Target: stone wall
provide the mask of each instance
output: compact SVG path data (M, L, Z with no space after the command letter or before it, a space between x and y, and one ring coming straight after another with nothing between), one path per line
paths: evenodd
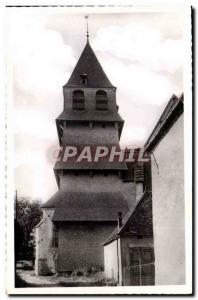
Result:
M156 264L156 284L160 285L177 284L185 284L185 248L184 215L184 155L183 150L184 146L183 131L183 116L181 116L157 147L154 152L155 160L152 155L152 183L153 205L153 219L154 241Z
M46 275L51 274L56 272L55 267L55 262L56 250L53 246L53 227L52 218L54 213L54 209L44 209L43 212L43 218L42 220L36 229L36 248L35 269L35 274L38 275Z

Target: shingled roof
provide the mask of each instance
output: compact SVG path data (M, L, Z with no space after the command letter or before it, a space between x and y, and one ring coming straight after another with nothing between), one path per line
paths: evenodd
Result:
M55 208L54 216L53 217L53 221L117 221L118 212L122 212L124 215L128 210L127 203L123 195L119 192L105 192L97 193L81 192L83 193L75 192L67 192L63 190L60 190L50 199L41 207L48 208Z
M136 203L124 216L122 220L122 225L120 228L116 227L109 237L104 241L103 245L107 245L108 244L119 237L123 232L130 232L131 234L138 235L138 234L145 235L152 235L153 231L152 230L152 201L151 192L145 191L141 198Z
M57 127L59 138L61 135L60 126L58 125L64 121L81 122L104 122L113 123L117 122L118 126L119 136L121 136L122 129L124 124L124 120L121 117L117 111L107 110L109 111L96 111L86 111L88 110L82 111L75 111L70 109L66 109L68 110L65 110L60 114L56 120Z
M123 170L127 171L127 166L124 160L120 162L118 161L113 161L111 162L106 159L102 160L97 161L99 162L90 161L92 162L87 162L87 160L83 160L79 162L76 161L76 159L74 160L71 159L66 162L61 161L57 161L55 164L54 170Z
M103 87L112 88L113 86L106 75L101 66L98 60L89 43L89 41L87 41L87 43L82 53L70 78L66 84L65 83L65 87L76 87L76 86L80 87L80 86L84 87L83 83L81 81L81 77L79 76L86 73L88 78L87 87Z
M121 117L117 111L110 111L112 110L104 111L97 111L97 113L94 111L89 111L85 110L83 111L77 111L66 109L68 110L64 110L58 117L57 120L62 121L66 120L69 121L79 121L77 120L84 121L96 121L103 122L101 121L112 122L122 122L123 124L124 120Z

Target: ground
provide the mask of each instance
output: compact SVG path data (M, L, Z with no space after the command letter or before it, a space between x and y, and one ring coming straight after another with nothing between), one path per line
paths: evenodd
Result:
M60 276L56 275L46 276L36 276L34 272L34 270L17 270L16 279L16 287L59 287L80 286L99 286L116 285L116 283L112 281L107 281L104 277L104 273L102 272L97 273L90 276Z

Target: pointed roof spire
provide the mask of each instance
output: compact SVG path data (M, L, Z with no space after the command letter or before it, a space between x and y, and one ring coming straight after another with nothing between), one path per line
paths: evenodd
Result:
M95 54L90 45L88 40L87 39L87 43L74 69L68 81L65 85L65 87L89 87L100 88L110 87L110 88L114 87L111 83L106 75ZM83 77L86 77L86 79L83 83Z
M87 43L89 40L89 34L88 21L88 16L85 16L85 18L87 21Z

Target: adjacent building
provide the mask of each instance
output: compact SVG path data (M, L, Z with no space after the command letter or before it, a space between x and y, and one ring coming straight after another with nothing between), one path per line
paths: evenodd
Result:
M153 222L154 245L155 253L155 275L156 285L181 284L185 284L185 230L184 183L184 126L183 103L183 95L179 98L173 95L165 108L156 125L153 131L145 144L145 150L150 152L152 165L152 188Z
M123 219L119 217L118 225L112 233L104 243L105 275L108 278L112 278L120 285L129 285L133 286L148 285L155 285L155 263L152 226L152 201L151 192L145 191L138 201L136 205L130 209Z

